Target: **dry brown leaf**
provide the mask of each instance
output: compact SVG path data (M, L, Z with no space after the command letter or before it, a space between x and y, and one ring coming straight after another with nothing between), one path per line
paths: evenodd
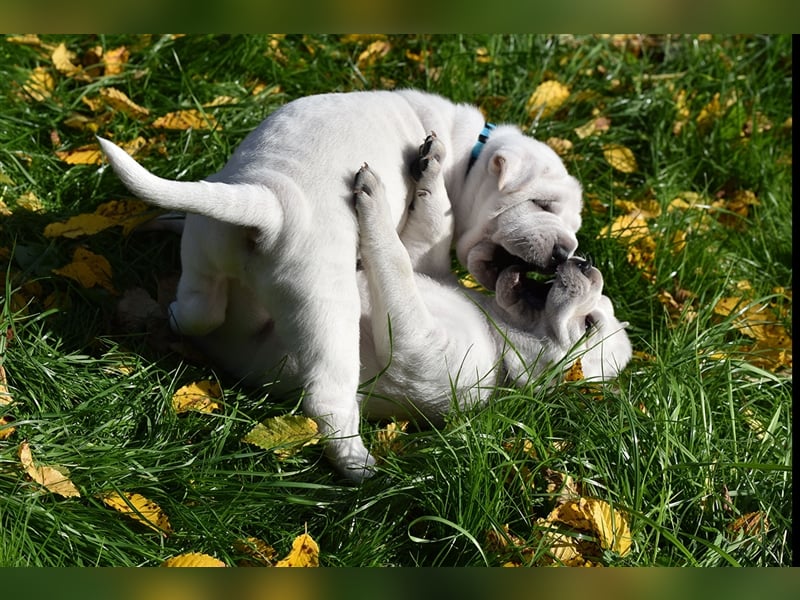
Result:
M603 147L603 154L605 159L612 168L624 173L634 173L639 169L633 152L628 148L619 144L605 144Z
M196 382L183 386L176 391L172 398L172 404L173 408L177 414L193 411L209 414L216 410L220 410L220 405L214 401L222 397L222 393L218 382L207 380Z
M319 547L309 534L305 533L295 538L293 542L292 548L287 557L279 561L274 565L277 567L319 567Z
M532 94L529 98L526 104L526 109L529 115L535 118L539 116L545 118L555 113L566 101L569 97L570 93L569 87L554 80L548 80L541 83Z
M37 466L33 459L30 447L27 441L23 441L20 445L18 451L19 459L24 469L31 479L53 493L66 497L80 497L80 493L63 469L50 466Z
M103 88L99 91L100 96L105 103L113 109L122 112L135 119L143 120L150 116L150 110L139 105L134 102L123 92L113 87Z
M168 113L156 119L152 124L153 127L158 128L176 130L199 129L212 129L217 128L217 123L213 115L203 113L196 109L188 109Z
M117 293L111 281L112 273L111 266L107 259L84 248L78 247L74 252L72 262L59 269L53 269L53 273L75 280L84 288L101 287L112 293Z
M226 567L227 565L220 560L209 555L201 553L185 553L165 560L161 565L163 567Z
M770 523L766 513L759 511L744 514L732 523L728 525L728 530L733 538L742 535L745 537L751 537L759 539L770 530Z
M608 117L598 116L585 123L584 125L574 129L577 136L581 139L594 135L598 135L603 133L609 129L611 121Z
M121 492L110 492L101 497L104 504L160 533L168 534L172 531L168 518L158 504L137 493Z

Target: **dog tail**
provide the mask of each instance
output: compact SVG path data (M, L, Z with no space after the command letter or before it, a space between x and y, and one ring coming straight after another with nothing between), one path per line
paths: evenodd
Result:
M151 173L137 162L126 152L112 142L98 136L98 140L114 171L131 193L157 206L175 211L183 211L207 216L226 223L242 226L256 226L270 229L270 233L277 233L282 215L280 204L272 191L265 186L254 184L234 184L206 181L185 182L165 179Z

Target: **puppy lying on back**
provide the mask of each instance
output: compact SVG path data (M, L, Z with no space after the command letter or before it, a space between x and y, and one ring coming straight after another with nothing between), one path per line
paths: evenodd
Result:
M486 401L496 385L504 382L524 386L539 374L568 357L580 358L586 379L612 379L630 361L632 349L623 323L616 319L611 301L602 294L603 277L587 260L573 257L557 266L554 280L545 284L527 278L525 266L509 265L498 274L494 297L461 289L452 275L447 281L420 274L416 260L425 254L420 243L409 244L406 240L434 240L452 232L452 216L440 172L445 147L433 136L420 148L420 176L415 201L403 230L398 235L393 227L380 177L366 165L355 175L354 196L360 232L360 247L363 270L360 285L362 304L361 331L361 382L361 405L369 418L413 418L421 415L437 424L451 407L454 392L461 407L478 405ZM406 249L414 247L419 253L415 258Z

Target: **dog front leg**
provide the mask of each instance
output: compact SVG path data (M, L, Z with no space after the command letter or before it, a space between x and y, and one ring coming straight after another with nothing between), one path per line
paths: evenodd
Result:
M411 167L411 173L416 182L415 196L409 211L406 223L400 234L400 238L408 253L414 271L441 280L449 277L451 273L451 260L450 255L454 226L453 212L442 173L442 165L446 152L444 144L431 132L419 149L419 155Z
M418 364L441 364L442 354L447 343L447 336L438 326L421 296L416 281L411 260L392 223L383 185L377 175L366 165L355 175L354 196L360 231L361 256L368 282L371 304L372 334L377 361L387 366L391 363L389 375L398 378L404 375L403 371L415 369Z

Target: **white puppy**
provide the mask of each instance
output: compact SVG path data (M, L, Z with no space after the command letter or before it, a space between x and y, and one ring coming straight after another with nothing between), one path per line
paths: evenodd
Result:
M499 382L523 386L547 369L580 358L586 379L612 379L631 359L631 345L622 323L616 319L611 301L602 294L603 277L588 261L572 258L558 265L553 281L541 284L526 277L525 267L512 264L499 273L494 297L461 288L452 276L445 281L414 272L415 264L403 244L406 239L439 239L453 229L442 177L437 177L444 148L431 137L421 149L423 164L414 210L410 212L405 226L398 236L393 227L380 177L366 165L356 175L354 195L361 236L362 278L362 405L369 418L423 417L437 424L451 407L454 396L462 408L483 404Z
M200 182L172 182L149 173L109 140L99 140L115 172L134 194L164 208L188 212L182 240L182 275L170 315L175 330L202 339L209 354L235 373L266 380L266 373L252 373L251 365L285 365L284 387L304 387L303 408L330 438L325 450L336 466L352 479L360 480L373 462L359 435L359 414L356 396L359 379L359 293L356 281L357 226L352 204L352 172L365 161L383 176L389 219L395 230L403 227L415 187L407 168L417 154L420 140L433 129L449 151L441 169L455 220L454 241L458 258L486 288L494 289L500 271L512 263L550 272L572 254L578 244L574 234L580 226L581 190L552 149L508 125L497 126L487 138L483 116L475 107L455 104L441 97L413 90L318 95L299 99L279 108L243 141L222 170ZM450 262L440 240L430 260L423 258L411 239L409 250L426 272L446 273ZM237 351L265 334L278 343L257 345L260 355L254 359Z

